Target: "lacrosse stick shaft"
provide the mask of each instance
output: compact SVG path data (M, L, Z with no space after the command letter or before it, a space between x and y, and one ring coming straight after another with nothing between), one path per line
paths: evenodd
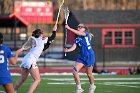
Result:
M69 12L68 7L66 7L62 10L64 11L65 23L66 25L68 20L69 14ZM67 29L65 29L65 44L64 46L66 49L67 45L66 47L67 41ZM66 57L66 53L65 51L65 55Z
M60 7L57 15L57 17L55 25L57 25L58 24L58 20L60 13L61 8Z
M64 0L62 0L61 5L60 3L59 10L57 16L56 22L55 25L57 25L58 24L58 20L60 15L61 8L64 2Z
M66 49L67 39L67 29L65 29L65 47ZM65 51L65 55L66 57L66 53Z
M67 42L67 28L65 28L65 49L67 46L66 47ZM67 24L69 14L68 14L65 20L65 24ZM66 57L66 53L65 51L65 55Z

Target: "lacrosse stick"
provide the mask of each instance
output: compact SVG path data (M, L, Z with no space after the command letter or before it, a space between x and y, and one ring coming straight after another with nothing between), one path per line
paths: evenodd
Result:
M69 11L68 7L65 7L63 10L64 12L65 24L67 24L68 19L70 11ZM65 41L64 45L66 48L67 38L67 29L64 30L66 30L65 33ZM66 52L65 55L66 57Z
M64 0L61 0L58 13L57 16L56 22L55 25L59 24L58 23L59 16L60 14L61 8L64 3Z
M68 19L70 11L69 11L68 7L64 7L63 10L64 12L65 24L67 24Z
M21 50L27 50L34 46L36 46L36 39L32 36L30 36L26 42L22 45Z

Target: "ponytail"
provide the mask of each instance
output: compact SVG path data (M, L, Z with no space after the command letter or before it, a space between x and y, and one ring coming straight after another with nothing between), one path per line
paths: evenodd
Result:
M86 31L88 32L90 36L90 41L94 36L89 30L87 26L84 26Z
M41 29L37 29L33 31L32 36L36 37L34 38L39 38L40 35L43 34L43 30L42 32Z
M3 42L3 35L4 34L0 33L0 44L4 43Z
M90 40L95 36L90 32L89 31L90 39Z

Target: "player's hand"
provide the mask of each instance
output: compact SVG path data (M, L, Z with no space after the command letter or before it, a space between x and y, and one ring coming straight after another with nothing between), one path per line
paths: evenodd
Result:
M18 49L16 52L17 54L21 54L21 53L23 50L22 49Z
M53 31L57 31L57 25L54 25L53 30Z
M69 52L68 49L69 48L64 48L64 52Z
M70 29L70 28L67 23L65 26L66 29Z

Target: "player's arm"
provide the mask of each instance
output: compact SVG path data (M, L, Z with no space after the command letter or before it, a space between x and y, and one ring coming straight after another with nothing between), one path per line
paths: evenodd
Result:
M76 49L76 45L75 42L71 48L66 48L65 47L64 52L70 52L75 50Z
M72 28L67 25L65 25L66 30L67 29L80 36L86 36L86 33L84 32L79 31Z
M48 40L47 43L44 44L44 48L43 51L45 51L50 45L54 40L56 36L57 26L56 24L53 28L52 34L49 38L48 36Z
M10 64L14 65L17 64L17 60L19 55L22 51L22 49L18 49L16 52L15 57L11 57L8 59Z

